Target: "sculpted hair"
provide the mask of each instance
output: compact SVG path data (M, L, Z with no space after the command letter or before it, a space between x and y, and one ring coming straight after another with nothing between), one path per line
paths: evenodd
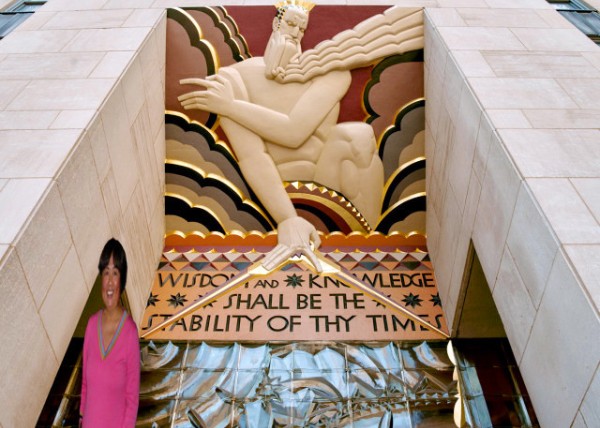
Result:
M99 274L102 274L103 270L107 267L111 256L112 255L115 267L119 270L120 276L120 290L122 295L126 285L127 273L127 263L125 251L122 245L118 240L111 238L105 245L101 253L98 266Z

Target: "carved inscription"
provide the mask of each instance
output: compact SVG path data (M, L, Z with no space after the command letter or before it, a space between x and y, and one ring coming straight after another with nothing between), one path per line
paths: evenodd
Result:
M289 340L417 340L437 337L434 333L392 308L387 308L361 292L334 278L317 274L293 263L282 271L275 272L267 277L251 279L243 285L190 315L186 316L154 335L155 339L188 340L234 340L238 341ZM400 265L389 271L385 266L368 269L355 269L351 272L359 279L392 299L422 319L439 328L446 328L433 271L425 264L418 264L414 270ZM190 265L181 265L182 269L176 271L171 264L168 270L159 268L141 325L142 332L159 324L216 287L220 287L238 272L220 271L211 266L205 266L199 271L190 271Z

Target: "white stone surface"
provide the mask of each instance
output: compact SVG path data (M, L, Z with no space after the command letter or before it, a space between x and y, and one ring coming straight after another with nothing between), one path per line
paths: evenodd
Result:
M97 112L94 110L78 110L74 111L70 110L62 110L50 126L51 129L85 129L92 121Z
M515 28L511 29L518 39L528 50L545 51L587 51L594 52L598 47L580 31L572 27L567 29L543 29Z
M497 136L494 131L494 127L488 117L484 115L482 115L480 120L475 149L473 163L473 171L480 183L483 182L487 165L487 161L491 145L497 140Z
M29 82L26 80L0 80L0 109L4 109L22 90Z
M461 93L458 109L460 113L455 121L456 131L453 136L452 146L447 158L448 178L449 182L460 206L464 206L471 174L477 137L481 116L481 109L469 88L465 88Z
M548 78L561 78L568 79L574 76L578 76L577 83L582 79L600 77L600 71L590 66L590 62L583 57L579 53L569 52L549 52L495 51L490 52L483 52L482 55L486 62L493 71L494 75L498 77L515 78L537 78L541 77ZM566 84L562 85L568 93L568 86L571 80L565 80ZM580 82L575 84L579 86Z
M478 8L459 8L458 13L464 22L466 26L473 27L508 27L543 28L547 27L547 23L532 9L500 9Z
M108 146L108 153L111 160L113 173L118 184L117 188L121 206L124 210L131 197L138 178L138 172L133 140L130 130L130 125L123 92L122 87L120 84L113 92L110 97L106 102L106 107L102 112L100 118L102 121L104 132Z
M583 418L583 417L580 412L578 412L574 421L570 428L588 428L588 427Z
M539 108L558 108L562 109L577 108L577 104L571 99L567 93L555 80L542 78L472 78L470 82L476 95L485 109L516 109Z
M33 426L38 416L97 274L98 256L104 242L112 235L125 242L131 266L129 289L134 318L140 319L162 248L164 228L164 121L164 87L165 29L164 10L136 11L120 2L120 6L97 12L107 1L70 1L54 0L47 3L37 18L12 33L0 43L0 215L0 287L8 305L0 311L3 343L12 344L0 350L0 426L22 427Z
M558 81L565 89L565 90L569 95L577 104L580 108L593 109L600 109L600 85L594 84L599 80L591 81L582 78L581 77L576 79L561 79ZM597 74L594 78L599 79Z
M523 356L520 368L536 411L541 426L560 427L570 426L575 417L600 361L600 325L596 311L591 306L580 287L577 278L567 264L563 256L559 255L555 262Z
M53 121L58 117L60 111L8 111L0 111L0 129L5 130L17 130L48 129Z
M581 407L580 412L581 416L587 427L591 427L600 426L600 372L597 370L592 382L589 387Z
M523 110L522 112L534 128L545 129L566 128L575 129L596 128L600 122L600 109L576 109L568 110L554 109L550 110L544 109L537 109L535 110Z
M51 18L55 16L56 12L46 12L38 9L35 13L19 25L14 31L27 31L40 30Z
M8 56L2 61L0 61L0 79L62 79L83 78L88 77L94 68L98 65L104 55L96 52L85 52L83 53L46 53L14 55Z
M475 217L481 192L481 185L475 173L473 172L470 180L466 203L461 217L460 230L456 238L456 242L454 250L455 257L450 280L450 288L447 295L448 301L454 311L458 310L457 305L461 302L462 292L462 287L464 280L464 275L465 261L471 246L471 234L473 229ZM446 315L454 321L455 333L458 326L457 320L450 313ZM446 308L446 301L442 301L445 306Z
M147 26L147 22L156 22L161 15L165 13L163 9L134 9L131 13L127 19L123 24L122 27L142 27Z
M519 40L509 29L503 28L458 27L441 27L438 30L451 50L524 50L525 48Z
M135 51L142 43L148 35L149 31L148 27L135 27L131 28L117 28L95 29L89 29L78 31L76 36L64 47L64 51L69 52L91 52L122 51Z
M106 4L107 0L87 0L83 2L79 0L53 0L48 2L42 7L41 11L47 12L48 11L62 11L85 10L95 10L100 9Z
M126 8L130 9L141 8L147 8L151 6L154 0L109 0L105 3L104 8Z
M518 9L524 8L541 9L550 9L553 7L543 0L486 0L486 4L487 4L491 7L499 9L505 8Z
M438 244L441 252L446 254L450 253L455 254L460 229L457 227L447 227L451 224L460 224L462 213L454 193L448 185L445 190L445 202L443 206L443 210L440 214L441 220L441 231ZM438 287L442 301L446 300L450 291L450 282L455 259L448 257L443 262L436 265L436 277Z
M135 54L133 51L114 51L105 53L103 58L90 76L93 78L115 78L119 76L131 61Z
M112 87L113 81L109 79L81 79L59 80L45 80L41 79L33 81L28 85L21 92L7 107L7 109L14 110L87 110L97 108L108 94Z
M132 13L131 9L111 10L107 9L105 10L71 11L66 11L57 13L43 25L42 29L81 29L102 28L119 27L123 25Z
M83 140L72 155L69 162L61 172L57 180L72 238L83 272L86 283L92 284L97 274L97 262L103 244L110 236L109 229L108 216L100 190L100 184L96 171L91 145L88 140ZM94 221L90 224L90 216L93 212Z
M505 248L498 275L493 292L493 297L496 302L501 302L497 307L510 342L512 351L517 362L520 362L525 348L528 341L530 332L534 322L536 312L536 308L533 303L527 288L519 274L514 258L508 248Z
M549 27L554 28L559 28L572 29L572 24L568 20L558 13L552 8L549 10L535 10L538 14L544 21L548 23ZM549 4L544 0L542 1Z
M145 100L145 86L139 57L134 62L129 65L128 69L123 78L121 86L123 90L123 94L125 99L125 104L130 124L137 120L141 108Z
M39 53L58 52L62 51L67 44L79 33L77 30L40 30L38 31L15 31L3 38L0 44L0 53Z
M14 240L27 221L32 211L46 192L50 184L51 180L47 178L33 178L29 179L9 179L0 191L0 217L2 220L0 223L0 243L8 244L12 244Z
M552 233L548 222L535 202L534 197L529 190L527 185L521 185L506 243L512 257L516 273L521 279L534 307L530 308L530 312L535 313L540 303L553 262L560 244ZM506 317L507 322L515 324L515 329L519 328L519 323Z
M453 57L461 64L461 68L466 78L467 77L495 77L494 71L486 60L481 52L473 50L465 50L463 51L457 51L453 52Z
M598 223L600 223L600 178L574 178L570 180L573 185L595 218Z
M501 130L500 134L524 177L597 177L600 170L600 147L597 143L600 136L600 130L535 130Z
M498 141L492 141L487 161L486 173L483 179L480 199L472 237L474 244L486 277L488 284L494 284L512 217L521 181L510 158Z
M428 247L443 291L447 297L443 304L448 322L456 329L461 282L456 280L465 269L466 259L459 251L464 242L473 241L488 282L494 289L494 297L542 426L597 426L597 377L592 381L599 359L598 279L600 270L598 264L600 201L598 136L600 87L600 51L544 0L486 0L484 4L468 5L459 1L438 1L439 9L426 11L426 117L427 193L428 197L427 218ZM464 207L457 207L454 192L465 164L451 161L458 136L469 132L473 123L460 120L456 99L469 94L469 88L482 111L473 160L470 186L482 182L479 198L471 196L471 186ZM464 227L452 213L467 212L474 202L477 207L473 228ZM454 248L444 239L451 235L458 243ZM448 229L461 227L458 235ZM445 277L453 264L451 279ZM466 78L467 90L460 87Z
M508 128L512 129L527 128L531 128L532 126L527 117L522 110L509 110L497 109L487 111L488 116L496 129Z
M53 177L57 172L79 139L80 131L74 130L10 130L4 131L0 130L0 178L28 178Z
M62 361L84 306L89 294L77 254L72 245L63 260L62 264L44 300L39 312L57 359Z
M451 27L456 26L460 27L465 26L465 22L459 14L456 9L449 8L441 9L434 8L426 9L426 14L437 27Z
M3 346L0 347L0 400L2 407L0 414L0 425L4 427L28 427L35 426L40 411L46 399L59 363L56 358L28 287L18 256L14 250L9 250L9 253L0 264L0 293L3 299L0 321Z
M19 240L16 245L16 250L19 257L33 298L37 309L40 308L68 250L72 246L71 235L59 192L55 182L52 182L47 195L42 202L35 215Z
M588 294L596 310L600 311L600 244L592 245L565 245L565 251L569 257L571 262L581 277L585 284L585 290Z
M554 232L562 244L591 244L598 243L600 239L600 226L587 206L569 180L556 178L528 180L528 184L538 203L544 212Z

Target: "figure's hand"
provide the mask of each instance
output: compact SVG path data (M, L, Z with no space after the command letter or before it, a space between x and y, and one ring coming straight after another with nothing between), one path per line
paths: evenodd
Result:
M270 74L272 79L277 81L281 84L284 80L286 74L284 68L279 66L271 71Z
M180 80L180 84L184 85L186 84L202 86L207 90L189 92L178 97L178 99L185 110L194 109L198 109L222 115L227 117L233 102L235 100L233 88L229 80L220 75L210 75L206 79L194 78L184 79Z
M299 216L286 219L278 225L278 245L270 252L265 257L262 264L266 269L270 270L275 268L293 255L300 253L305 255L310 261L318 272L322 272L322 267L314 251L320 246L320 239L318 233L312 224Z

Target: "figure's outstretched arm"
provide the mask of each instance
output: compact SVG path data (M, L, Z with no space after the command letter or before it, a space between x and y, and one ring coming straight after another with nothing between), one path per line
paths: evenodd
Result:
M285 189L274 161L266 151L264 140L256 133L227 116L223 116L221 120L221 126L227 136L238 159L240 168L245 178L259 199L278 224L278 244L265 258L263 264L269 270L273 269L293 255L299 253L306 255L318 271L322 270L314 251L320 246L320 240L317 232L313 225L298 216L294 207ZM213 104L214 112L222 114L228 102L235 98L243 100L247 99L247 94L240 77L233 72L228 76L232 83L218 88L224 91ZM202 102L213 95L206 97L200 97L195 101L203 108L209 107Z
M347 91L351 81L351 75L347 72L336 71L306 84L306 89L298 98L288 113L282 113L234 96L234 92L229 78L219 74L210 76L206 79L183 79L181 84L193 84L207 88L205 90L190 92L179 97L184 109L199 109L212 112L227 117L255 133L268 142L290 148L297 148L302 144L312 135L323 120L338 104ZM272 96L275 98L279 96L275 90Z

